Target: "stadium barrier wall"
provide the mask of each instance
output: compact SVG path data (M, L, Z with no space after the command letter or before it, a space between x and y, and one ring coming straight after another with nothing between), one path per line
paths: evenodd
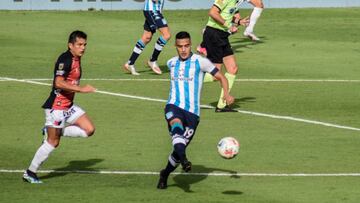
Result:
M91 9L96 10L138 10L142 9L144 0L0 0L0 10L87 10ZM360 0L263 0L266 8L298 8L321 7L360 7ZM169 10L184 9L208 9L213 4L214 0L165 0L165 9ZM252 7L248 3L244 3L243 8L248 8Z

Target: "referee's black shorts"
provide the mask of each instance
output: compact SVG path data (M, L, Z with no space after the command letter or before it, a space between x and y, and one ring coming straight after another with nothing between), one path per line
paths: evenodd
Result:
M203 44L207 51L207 58L213 63L217 63L219 64L223 63L223 58L230 55L233 55L233 51L232 49L228 38L230 34L227 32L207 26L203 35Z

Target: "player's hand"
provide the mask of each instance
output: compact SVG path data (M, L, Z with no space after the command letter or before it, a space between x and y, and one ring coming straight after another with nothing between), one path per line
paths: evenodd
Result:
M234 97L229 94L225 94L227 95L224 95L223 99L225 100L227 105L229 105L233 104L235 99L234 98Z
M250 21L250 17L248 16L242 19L240 19L240 21L238 23L239 25L244 26L245 26L245 27L249 25Z
M86 84L88 85L86 85L82 87L81 86L80 92L83 93L91 93L96 91L96 87L95 89L93 86Z
M238 28L237 27L232 25L229 29L229 32L232 34L236 33L238 30Z

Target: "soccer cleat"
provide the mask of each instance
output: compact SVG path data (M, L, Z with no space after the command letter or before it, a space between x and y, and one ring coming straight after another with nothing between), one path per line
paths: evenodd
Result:
M28 182L33 184L37 184L44 183L37 177L36 173L31 172L33 171L27 170L26 170L23 175L23 178L22 178L24 182Z
M197 52L202 55L206 57L207 55L207 51L205 47L201 47L200 45L198 46L197 47Z
M152 69L152 71L159 75L163 74L162 73L162 72L156 61L151 62L153 61L149 61L147 62L148 66Z
M192 163L186 159L180 164L182 165L182 169L186 172L187 172L191 171L192 165Z
M243 35L247 37L253 41L260 41L260 40L254 33L245 31L243 34Z
M165 175L165 170L161 170L160 172L160 176L157 187L159 189L166 189L167 187L167 182L168 176Z
M137 73L134 65L129 65L127 62L123 67L125 71L126 71L132 74L133 75L140 75L138 72Z
M220 112L238 112L238 111L233 109L228 106L223 107L225 108L220 108L216 107L215 112L219 113Z

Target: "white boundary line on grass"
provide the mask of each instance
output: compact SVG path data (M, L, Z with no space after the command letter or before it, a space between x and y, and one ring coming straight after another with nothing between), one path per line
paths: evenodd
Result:
M175 172L171 175L179 175L202 176L238 176L261 177L360 177L360 173L236 173L218 173L214 172L210 173L187 173ZM61 170L40 170L36 173L62 173L69 174L67 173L88 174L104 174L127 175L159 175L159 172L141 171L104 171L98 170L100 171L92 170L94 171L88 170L65 170L67 171ZM0 173L23 173L25 170L16 170L0 169Z
M315 82L324 83L328 82L341 83L360 83L360 80L356 80L330 79L236 79L236 82ZM168 79L163 79L159 78L155 79L151 79L131 78L116 78L112 79L106 78L84 78L80 80L95 81L151 81L164 81L166 82L170 80ZM28 79L22 79L20 80L35 81L51 81L54 79L50 78L30 78ZM0 81L10 81L1 77L0 77Z
M239 113L251 115L264 117L283 120L288 120L306 123L325 126L330 127L342 129L357 131L360 131L360 128L358 128L346 126L335 124L318 121L304 119L287 116L282 116L270 114L254 112L250 111L237 110ZM114 93L110 92L97 90L96 92L102 94L122 97L136 99L149 101L153 101L165 103L167 101L162 99L157 99L146 97L136 96L118 93ZM33 81L29 80L21 79L10 78L0 77L0 79L11 81L21 82L33 84L51 86L51 84ZM215 108L213 106L205 105L201 105L202 108L206 108L213 109Z

